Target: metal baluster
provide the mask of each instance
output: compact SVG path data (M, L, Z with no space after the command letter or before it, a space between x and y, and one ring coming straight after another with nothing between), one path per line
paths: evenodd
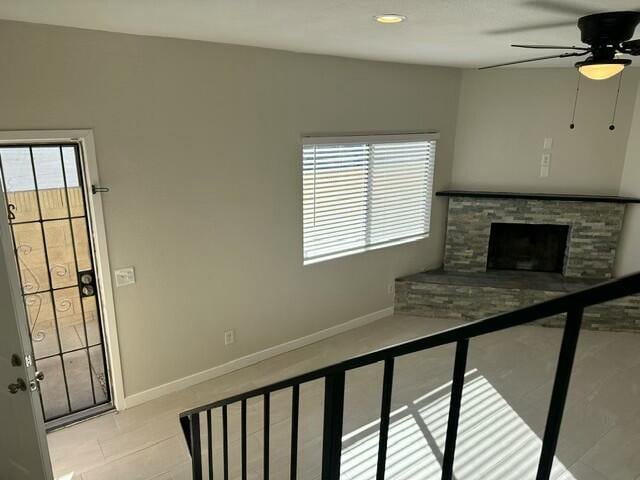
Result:
M340 372L333 373L325 377L324 414L323 437L322 464L322 480L338 480L340 475L340 464L342 440L345 376L344 370Z
M241 468L241 476L242 480L247 480L247 400L242 398L241 403Z
M559 356L550 403L536 480L548 480L550 476L560 431L562 418L571 377L572 370L583 314L583 308L578 308L568 311Z
M191 447L192 461L192 476L193 480L202 480L201 450L200 431L200 424L199 413L195 413L190 416L190 427L191 441L192 449Z
M228 418L227 405L223 405L222 410L223 434L223 476L224 480L228 480L229 476L228 459Z
M188 417L180 417L180 422L181 426L187 445L190 455L192 450L191 437L191 431L190 418Z
M394 358L385 359L384 368L383 383L381 409L380 431L378 453L377 471L376 480L384 480L385 475L387 451L388 438L392 393L394 366Z
M270 441L270 393L268 392L264 394L264 411L263 415L264 427L264 437L263 441L264 445L263 460L263 471L264 469L263 478L265 480L269 480L269 459L270 451L269 453Z
M450 404L444 454L442 465L442 480L451 480L453 477L453 468L461 403L469 342L467 338L458 341L456 350Z
M290 468L290 476L291 480L297 480L298 435L299 409L299 385L294 385L292 392L292 402L291 425L291 445Z
M208 476L209 480L213 480L213 459L212 436L212 415L210 409L206 411L207 425L207 437L208 459Z

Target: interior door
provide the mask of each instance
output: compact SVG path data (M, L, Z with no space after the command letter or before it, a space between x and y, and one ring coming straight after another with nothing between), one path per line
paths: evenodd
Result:
M7 222L0 222L0 409L0 480L49 480L53 478L46 440L44 425L38 394L38 383L31 355L30 343L26 327L26 313L20 290L9 228ZM0 215L8 215L3 204L0 208Z

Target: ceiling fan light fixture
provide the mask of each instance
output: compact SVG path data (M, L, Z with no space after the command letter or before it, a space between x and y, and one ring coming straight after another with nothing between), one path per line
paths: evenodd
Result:
M608 60L597 60L589 59L575 64L581 74L586 77L593 80L604 80L612 77L622 72L625 67L631 63L631 60L627 59L619 59L615 58Z
M376 15L374 18L376 22L383 24L396 24L404 22L408 18L404 15L389 13L384 14Z

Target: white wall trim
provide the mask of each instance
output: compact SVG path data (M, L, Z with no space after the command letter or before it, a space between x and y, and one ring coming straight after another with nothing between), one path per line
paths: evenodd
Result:
M124 402L127 409L160 397L221 376L268 359L275 356L309 345L339 334L368 324L380 319L393 315L395 307L391 306L380 310L376 311L297 339L292 340L239 358L226 363L152 388L126 397Z

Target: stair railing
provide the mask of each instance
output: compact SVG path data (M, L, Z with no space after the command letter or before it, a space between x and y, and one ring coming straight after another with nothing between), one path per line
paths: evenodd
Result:
M377 480L383 480L385 473L395 358L455 342L456 348L444 454L442 462L442 480L452 480L456 443L468 349L470 339L525 324L556 315L566 314L566 318L538 465L536 480L549 480L560 430L584 309L591 306L635 294L640 293L640 272L516 310L494 316L354 357L347 360L202 406L182 413L180 421L192 459L193 480L201 480L203 476L202 436L206 437L206 459L209 480L213 479L212 411L222 409L222 475L224 480L229 478L228 406L239 402L241 409L241 479L247 480L247 400L262 397L264 409L263 478L269 480L270 422L270 394L285 389L292 389L290 476L291 480L297 480L299 401L300 385L319 379L325 380L322 455L322 480L339 480L340 474L345 384L345 375L347 371L384 361L383 385L381 403L379 443L377 461ZM200 424L201 414L206 414L206 431Z

